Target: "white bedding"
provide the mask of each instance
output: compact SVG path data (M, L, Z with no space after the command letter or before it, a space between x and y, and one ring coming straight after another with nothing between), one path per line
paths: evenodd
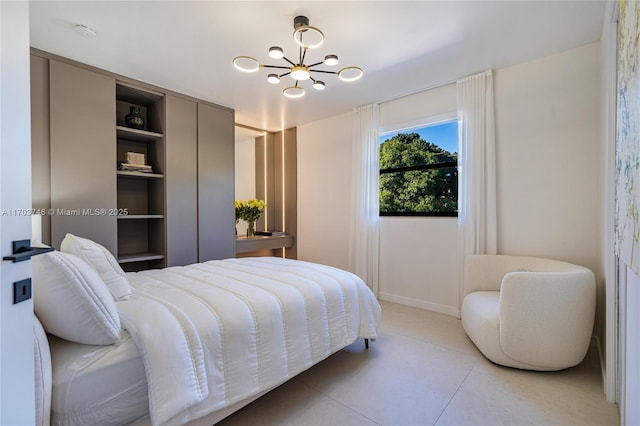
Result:
M51 425L99 425L103 426L128 424L148 414L148 390L143 364L138 350L128 333L124 330L118 345L96 346L71 342L49 335L53 376L52 382Z
M359 338L375 338L380 317L380 307L374 295L357 276L328 266L279 258L263 257L212 261L200 264L126 274L134 291L131 300L117 302L123 327L129 331L138 346L144 362L148 384L151 424L182 424L233 404L282 383Z

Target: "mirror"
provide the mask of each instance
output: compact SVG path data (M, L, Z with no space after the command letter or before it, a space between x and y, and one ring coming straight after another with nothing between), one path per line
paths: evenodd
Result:
M256 230L283 232L289 237L293 237L293 246L273 251L274 255L297 258L297 251L295 241L297 230L297 128L291 128L272 133L236 123L235 132L235 200L262 199L268 204L256 226ZM237 227L238 236L246 234L247 223L239 220Z
M255 153L256 139L263 136L268 132L236 124L235 131L235 200L248 200L256 197L256 157ZM246 233L247 223L241 220L236 226L238 235L243 235Z

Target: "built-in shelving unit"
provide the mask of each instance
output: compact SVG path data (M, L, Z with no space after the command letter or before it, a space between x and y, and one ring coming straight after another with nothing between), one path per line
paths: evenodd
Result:
M33 207L72 212L109 212L105 214L59 214L43 216L43 238L58 248L67 233L90 239L102 245L118 259L126 271L182 265L232 257L235 253L234 220L234 110L123 76L32 48L31 63L31 103L34 108L32 116L33 188ZM134 105L147 125L141 128L128 127L125 118ZM129 166L120 171L117 164L127 160L127 152L142 154L129 156ZM135 167L135 163L143 160L152 168Z
M156 253L148 252L146 253L140 253L123 255L119 256L118 260L120 264L147 262L157 260L164 260L165 256Z
M120 215L118 217L118 260L125 270L131 271L165 267L166 240L165 219L165 186L164 177L165 161L164 114L164 94L133 86L122 82L116 82L116 116L117 162L114 166L117 170L122 162L126 162L127 152L143 154L146 162L153 169L150 173L135 171L116 170L117 186L117 202ZM137 129L126 127L125 118L130 111L131 106L138 106L145 123L145 129Z
M120 215L122 216L118 216L118 220L130 220L149 219L164 219L165 215Z
M123 177L143 179L163 179L164 175L162 174L131 171L126 171L118 170L116 175Z
M163 139L164 135L160 133L143 130L135 129L117 125L116 128L117 137L133 141L144 142L152 142L159 139Z

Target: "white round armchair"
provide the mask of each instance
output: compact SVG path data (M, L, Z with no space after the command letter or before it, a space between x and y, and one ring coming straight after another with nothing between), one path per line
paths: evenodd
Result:
M461 312L461 317L464 330L481 352L494 363L516 368L546 371L563 369L577 365L584 359L590 343L594 323L596 294L594 274L588 268L564 262L539 258L501 255L472 255L465 261L464 284L464 297Z

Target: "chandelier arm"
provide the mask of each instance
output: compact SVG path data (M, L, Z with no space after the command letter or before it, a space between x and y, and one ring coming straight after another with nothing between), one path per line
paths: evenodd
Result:
M292 65L292 66L296 66L296 64L294 63L286 57L281 58L283 59Z
M306 56L307 48L305 48L304 47L302 56L301 61L301 62L299 63L304 64L304 61Z
M320 65L324 63L324 61L320 61L322 62L313 63L315 64L308 65L309 68Z
M279 76L280 78L288 75L292 73L290 72L291 71L287 72L283 74L282 74Z
M329 74L338 74L337 72L333 71L317 70L308 70L311 72L315 72Z
M267 68L285 69L290 69L290 67L284 66L266 65L262 65L262 67Z

